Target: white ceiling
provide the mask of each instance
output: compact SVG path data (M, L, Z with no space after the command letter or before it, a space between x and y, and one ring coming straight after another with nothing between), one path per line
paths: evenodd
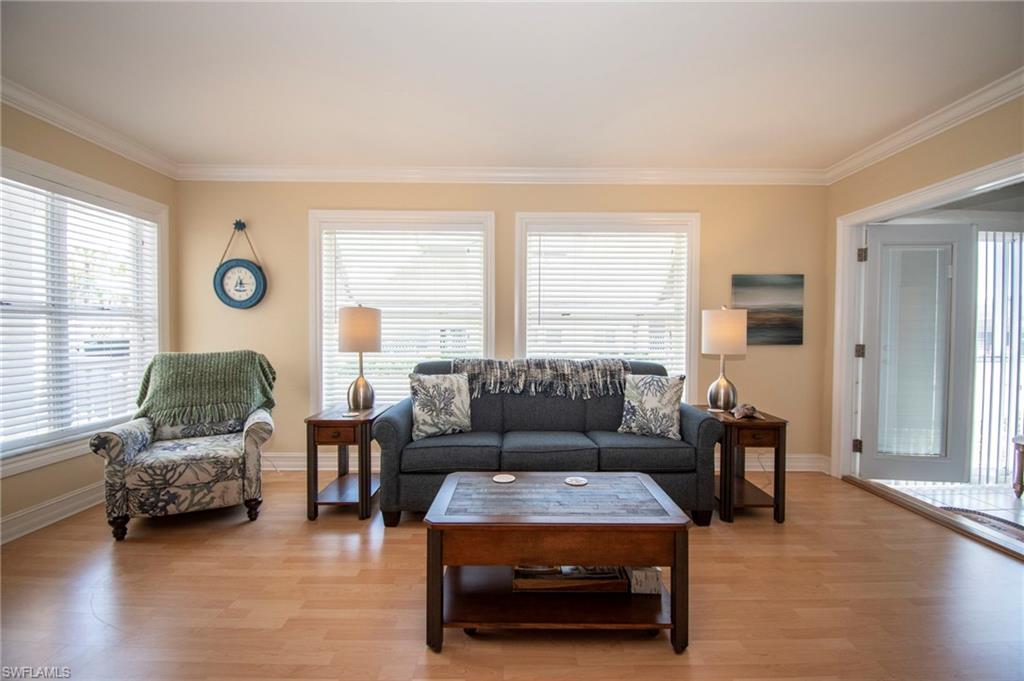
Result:
M714 4L423 5L98 3L22 3L2 3L2 71L4 78L136 141L178 164L363 167L456 166L497 167L823 169L1024 65L1024 3Z

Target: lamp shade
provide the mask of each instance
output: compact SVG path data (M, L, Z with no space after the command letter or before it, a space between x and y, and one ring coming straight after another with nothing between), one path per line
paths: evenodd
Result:
M379 352L381 348L381 311L376 308L357 306L359 307L343 307L338 310L339 343L338 348L340 352Z
M724 355L744 354L747 349L747 311L743 309L702 310L702 352L707 354Z

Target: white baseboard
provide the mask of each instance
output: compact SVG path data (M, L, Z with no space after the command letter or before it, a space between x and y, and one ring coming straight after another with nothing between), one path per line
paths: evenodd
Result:
M263 471L306 471L306 452L263 452L261 456L261 467ZM337 470L337 458L335 453L320 452L318 459L318 470ZM379 470L379 452L375 447L371 454L371 468L375 471ZM357 456L353 448L350 452L349 468L353 471L357 470Z
M306 454L298 452L263 452L262 457L262 468L266 471L306 471ZM829 472L830 459L822 454L805 453L788 453L786 457L786 469L790 472ZM749 447L746 454L746 471L774 471L774 457L770 450L759 451ZM318 470L336 470L336 456L323 452L318 457ZM374 451L371 457L373 471L379 470L379 452ZM356 470L356 461L354 451L350 456L350 470ZM716 453L716 472L719 468L718 456Z
M101 503L104 501L104 481L99 481L94 483L27 508L12 513L0 520L0 543L6 543L42 528Z

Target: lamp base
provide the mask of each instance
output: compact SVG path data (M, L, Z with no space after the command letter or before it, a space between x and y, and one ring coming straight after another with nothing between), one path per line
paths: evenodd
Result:
M350 385L347 393L349 409L353 411L359 411L371 409L374 403L374 391L372 387L361 373Z
M730 410L736 406L737 402L737 392L733 383L727 379L723 373L719 375L718 379L709 386L707 394L708 403L710 408L719 411L725 411Z

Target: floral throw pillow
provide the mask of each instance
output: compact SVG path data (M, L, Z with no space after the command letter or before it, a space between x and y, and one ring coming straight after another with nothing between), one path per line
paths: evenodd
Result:
M681 400L686 376L671 377L629 374L626 378L624 394L624 410L619 432L681 440L679 407Z
M413 422L412 435L413 441L433 436L471 431L470 406L470 394L467 374L448 374L438 375L410 374Z

